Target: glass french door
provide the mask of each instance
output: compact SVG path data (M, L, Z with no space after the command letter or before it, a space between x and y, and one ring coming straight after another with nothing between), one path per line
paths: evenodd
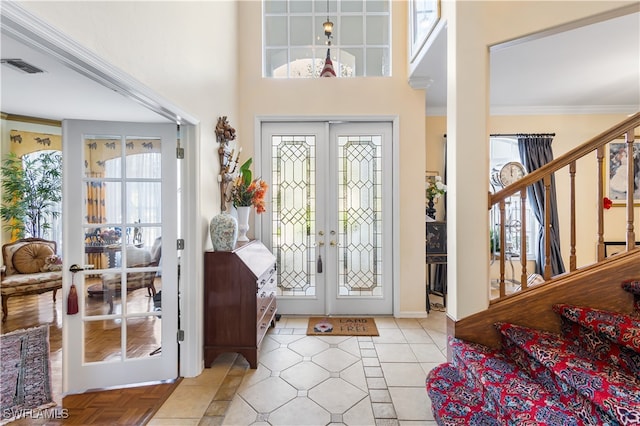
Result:
M63 258L67 268L74 264L81 268L76 272L67 272L63 286L66 299L73 284L78 297L78 313L72 314L66 305L63 327L63 392L78 393L86 390L177 378L178 373L177 330L177 255L176 251L178 190L176 150L177 133L175 124L146 124L67 120L63 122L64 172L63 201L64 235Z
M315 122L309 123L279 123L262 123L261 153L263 177L269 184L270 207L261 217L261 239L272 248L278 262L278 309L282 314L325 315L356 314L391 314L393 310L391 238L392 213L392 124L385 122L342 123Z

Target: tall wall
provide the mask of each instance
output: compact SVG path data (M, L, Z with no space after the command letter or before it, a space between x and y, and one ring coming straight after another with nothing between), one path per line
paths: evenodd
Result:
M220 195L217 184L218 165L216 141L214 131L218 115L237 116L238 103L237 82L237 35L236 2L231 0L211 1L99 1L74 2L62 1L23 1L21 6L38 16L145 85L200 120L198 146L185 148L198 150L199 155L202 240L201 245L211 245L206 230L208 222L220 209Z
M448 314L454 319L459 319L485 309L488 305L489 294L485 284L489 278L488 233L484 231L488 222L487 197L489 186L486 177L489 172L489 152L486 137L490 132L489 97L489 46L535 33L562 24L608 11L637 2L593 1L556 1L552 2L526 1L497 2L493 1L444 1L443 6L443 19L447 20L448 43L447 72L448 87L447 104L447 140L449 196L447 202L447 212L449 240L465 244L450 244L448 278L449 299Z
M253 156L254 119L258 116L303 116L311 118L315 116L398 116L399 120L399 164L400 217L395 219L400 225L399 246L396 252L400 274L399 288L400 292L400 315L415 315L424 314L424 268L424 194L422 184L424 177L425 140L424 119L425 112L424 91L411 89L407 82L407 1L392 1L392 65L393 75L387 78L313 79L284 80L262 78L262 72L261 31L243 31L239 37L239 104L240 115L237 128L243 145L243 156ZM239 2L239 16L244 28L261 28L261 3L256 1Z

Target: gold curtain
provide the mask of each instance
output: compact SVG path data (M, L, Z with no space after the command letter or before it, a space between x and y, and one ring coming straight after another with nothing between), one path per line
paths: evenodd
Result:
M104 182L90 181L86 183L86 191L87 197L86 201L87 223L91 223L97 225L106 222L105 193L105 187ZM109 268L107 256L103 253L87 253L87 260L88 264L93 264L95 269ZM97 178L103 177L103 173L88 173L88 177ZM92 241L85 240L85 245Z

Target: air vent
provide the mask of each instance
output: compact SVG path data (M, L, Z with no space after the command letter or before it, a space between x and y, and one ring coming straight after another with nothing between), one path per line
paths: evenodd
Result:
M8 65L25 73L31 74L44 73L43 70L20 59L0 59L0 63Z

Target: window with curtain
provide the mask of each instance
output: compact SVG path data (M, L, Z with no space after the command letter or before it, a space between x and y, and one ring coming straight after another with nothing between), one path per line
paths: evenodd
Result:
M505 209L506 222L505 226L507 231L505 237L506 253L513 254L519 254L520 249L521 209L520 194L515 194L506 200ZM505 164L513 161L520 162L520 156L519 152L518 141L516 137L501 137L490 137L490 168L492 172L497 171ZM539 225L532 211L529 198L527 199L526 210L526 237L527 259L535 259L537 243L536 245ZM499 238L498 232L499 228L499 212L496 205L491 212L491 222L492 238ZM502 188L491 181L491 192L496 192Z
M327 38L324 33L323 24L328 19L334 23L331 45L331 58L337 77L391 76L391 10L390 0L263 0L263 76L274 78L312 78L319 77L327 54Z
M160 212L156 205L157 196L146 181L133 181L127 183L127 205L129 217L146 218L148 222L160 222ZM161 170L161 153L157 152L147 153L131 154L127 156L127 177L137 177L136 170ZM156 238L160 237L158 228L152 227L145 227L140 240L134 243L142 243L148 247L152 246ZM110 176L115 176L121 168L121 156L105 161L105 175ZM119 215L120 207L119 203L106 203L106 217L115 217ZM119 187L107 185L105 199L114 200L121 196ZM123 236L128 242L133 243L134 229L126 229ZM158 173L149 173L155 175L161 175Z

